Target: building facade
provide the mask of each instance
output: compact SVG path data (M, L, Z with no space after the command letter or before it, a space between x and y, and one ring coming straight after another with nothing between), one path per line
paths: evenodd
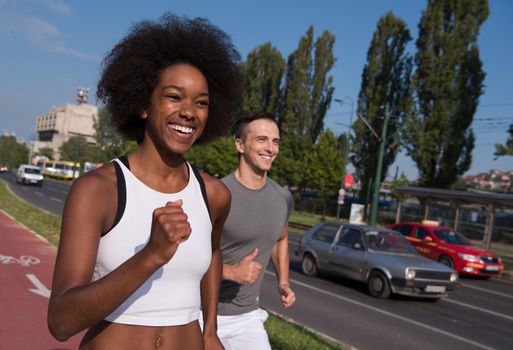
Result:
M52 107L48 113L38 116L36 122L36 130L38 134L38 140L32 142L31 149L31 153L36 154L41 148L52 148L55 160L60 160L60 154L59 150L60 146L70 138L74 136L84 136L88 143L95 144L95 139L94 137L95 133L94 124L98 117L98 111L97 107L86 103L86 96L84 99L84 90L80 88L77 97L78 104L68 104Z

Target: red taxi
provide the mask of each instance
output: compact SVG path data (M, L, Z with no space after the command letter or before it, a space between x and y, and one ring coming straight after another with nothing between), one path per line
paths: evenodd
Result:
M400 232L418 251L422 255L451 267L461 274L490 277L498 275L502 272L504 267L501 258L497 255L480 247L475 245L461 234L448 227L439 225L437 221L425 220L422 223L404 222L388 226L388 228Z

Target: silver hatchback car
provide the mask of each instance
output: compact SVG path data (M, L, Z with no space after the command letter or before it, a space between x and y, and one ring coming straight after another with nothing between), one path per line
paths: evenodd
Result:
M418 254L415 249L400 233L388 229L359 225L325 222L313 227L304 234L295 252L302 262L302 270L305 275L316 276L320 270L341 275L345 277L366 283L370 294L377 298L387 298L393 293L426 298L439 299L447 295L447 291L453 290L459 286L458 275L456 271L446 266L423 257Z

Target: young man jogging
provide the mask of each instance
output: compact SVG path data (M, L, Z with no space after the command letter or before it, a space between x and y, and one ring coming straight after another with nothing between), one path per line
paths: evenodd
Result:
M235 171L222 179L232 194L231 210L223 229L221 241L221 249L223 257L223 280L221 285L218 312L218 335L226 349L234 350L239 349L271 349L263 324L267 317L267 313L259 308L259 295L265 267L271 259L277 274L279 296L284 307L289 307L295 303L295 295L289 284L288 220L293 208L293 199L291 193L266 176L279 151L280 139L279 130L273 115L263 112L253 112L242 115L234 125L235 145L239 154L239 163Z

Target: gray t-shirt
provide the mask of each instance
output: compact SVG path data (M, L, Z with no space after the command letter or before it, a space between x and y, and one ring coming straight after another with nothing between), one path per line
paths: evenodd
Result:
M249 312L259 307L259 293L265 270L270 258L273 246L279 238L288 220L293 208L293 199L290 191L282 187L272 180L268 178L265 186L258 190L252 190L245 187L236 179L235 175L232 173L221 179L230 190L232 197L230 213L225 223L221 238L221 249L224 263L235 264L258 248L259 252L255 260L262 264L263 269L257 282L249 285L241 285L233 281L223 280L221 284L218 311L219 315L236 315Z

